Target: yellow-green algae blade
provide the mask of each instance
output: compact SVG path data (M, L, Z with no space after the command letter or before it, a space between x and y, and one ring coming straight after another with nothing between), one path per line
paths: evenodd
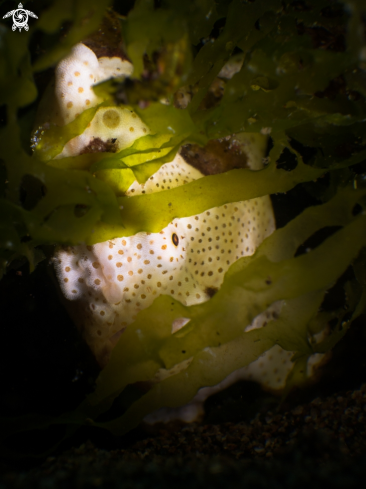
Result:
M200 355L207 348L217 348L243 337L244 342L249 342L254 352L265 351L273 344L308 355L318 350L308 342L308 323L315 316L324 293L356 257L364 245L366 237L365 215L354 217L351 212L355 204L366 192L357 192L352 189L345 189L342 198L344 209L343 216L338 217L334 212L339 207L341 199L337 196L330 202L319 207L315 225L311 215L312 209L305 212L281 230L280 238L276 233L266 239L253 256L242 258L231 266L219 291L209 302L187 308L168 296L159 296L148 309L140 312L136 320L125 332L113 352L110 362L100 375L96 390L81 408L96 414L103 411L126 386L134 382L151 379L159 368L170 368L186 359ZM271 327L244 333L244 329L255 316L277 300L286 300L285 305L277 321L273 321ZM313 234L315 230L334 224L343 225L341 229L314 250L304 255L294 258L298 244ZM294 328L287 304L293 304L294 310L302 311L300 304L313 301L312 309L308 304L303 310L313 311L303 326ZM190 322L176 334L171 334L172 321L180 317L191 318ZM244 354L238 368L258 358L255 353L247 358ZM190 401L193 390L189 390L184 402ZM178 381L178 376L173 376L168 384ZM282 245L289 241L291 245L283 249ZM210 385L217 383L225 376L216 379ZM340 336L332 338L333 344ZM208 385L200 379L201 385ZM166 401L162 398L162 407ZM264 342L257 346L258 341ZM299 237L293 240L294 235Z

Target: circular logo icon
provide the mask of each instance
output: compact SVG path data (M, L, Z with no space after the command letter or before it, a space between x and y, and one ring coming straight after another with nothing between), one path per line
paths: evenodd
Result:
M17 9L9 12L3 16L4 19L7 18L11 16L13 17L13 23L12 30L14 31L18 28L20 32L23 27L25 31L29 31L28 20L28 16L30 16L38 19L38 17L32 12L23 8L23 6L20 2Z

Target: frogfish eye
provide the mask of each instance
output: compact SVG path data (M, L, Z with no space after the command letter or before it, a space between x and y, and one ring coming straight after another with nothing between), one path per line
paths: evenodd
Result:
M178 246L179 242L179 239L176 233L173 233L172 236L172 241L175 246Z

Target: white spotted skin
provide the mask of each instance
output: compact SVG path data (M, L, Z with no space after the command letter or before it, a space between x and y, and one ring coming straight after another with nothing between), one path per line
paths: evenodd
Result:
M248 201L227 204L187 218L175 219L158 233L140 233L130 237L121 237L91 246L79 245L56 251L54 262L61 288L66 298L70 300L71 314L102 368L108 361L111 351L126 327L134 321L138 312L147 307L161 294L168 294L188 306L209 300L208 289L220 289L227 269L239 258L253 254L262 241L276 229L269 195ZM43 123L68 124L81 112L101 102L92 90L92 85L108 78L132 73L132 65L117 58L102 58L98 60L93 52L83 44L77 44L69 56L58 64L54 84L50 86L38 118ZM164 421L177 418L190 422L203 412L202 403L210 395L241 379L254 380L268 388L277 390L284 387L287 376L293 365L291 361L292 352L286 352L276 345L251 364L231 374L217 386L201 388L191 403L178 409L161 409L144 419L149 422ZM105 142L115 139L117 151L127 147L139 137L149 133L149 129L128 107L100 107L84 133L68 142L57 158L77 155L96 138ZM168 190L204 176L177 155L173 162L164 165L142 185L135 181L125 193L129 196ZM261 169L266 139L262 135L236 134L236 138L246 152L250 169ZM259 315L247 329L265 327L271 315L278 314L282 306L278 302ZM157 382L187 368L191 358L169 370L160 369L153 381ZM184 317L171 325L173 334L188 322Z
M210 300L209 289L219 289L229 266L241 257L253 254L258 245L274 230L274 221L269 198L263 197L249 201L227 204L187 218L175 219L159 233L139 233L134 236L118 238L91 246L79 246L59 251L57 269L59 280L65 296L71 300L79 300L78 310L82 309L85 318L81 327L87 342L101 365L105 364L119 332L134 320L139 311L149 306L158 295L168 294L188 306ZM132 194L163 190L163 184L174 187L203 175L189 165L178 155L172 163L165 164L144 186L134 182L127 193Z
M70 54L57 65L55 75L55 93L59 108L59 115L61 124L65 124L74 120L76 116L86 109L94 106L103 101L94 94L92 87L95 84L116 76L130 76L132 72L132 65L127 61L123 61L119 58L115 57L111 58L102 58L98 59L92 50L80 42L71 50Z
M64 147L62 152L55 157L57 159L80 154L97 136L104 144L113 140L114 152L120 151L132 145L136 139L141 137L150 133L148 128L134 112L128 108L116 107L100 107L97 111L85 130L82 134L70 140Z
M72 50L68 57L64 58L57 66L56 71L56 88L55 92L59 107L60 117L63 123L68 123L74 120L76 116L86 109L97 105L100 101L94 93L92 87L99 78L99 65L98 60L92 50L82 44L77 44Z
M118 57L103 57L98 59L93 51L84 44L80 43L73 47L70 53L57 66L55 72L55 79L47 88L38 110L36 125L52 124L63 126L70 123L84 111L100 104L103 100L94 93L93 86L110 78L118 77L122 78L130 76L134 70L131 63ZM115 139L114 150L117 152L131 145L138 138L149 133L148 129L133 111L126 108L112 107L100 107L82 134L70 140L64 147L62 152L57 155L56 159L78 155L91 143L95 137L106 143Z

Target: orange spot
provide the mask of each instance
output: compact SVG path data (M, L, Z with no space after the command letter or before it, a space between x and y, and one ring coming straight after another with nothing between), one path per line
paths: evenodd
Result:
M131 127L129 128L130 132L133 132L135 130L133 129L135 128Z
M122 275L118 275L117 278L118 281L123 281L124 277Z
M90 100L88 99L86 99L85 103L86 105L90 105Z
M73 103L71 101L67 103L67 108L72 108L73 107Z
M80 76L80 72L76 71L75 73L74 71L74 75L77 76L75 77Z
M82 93L84 91L83 87L79 87L78 90L79 93Z
M74 85L73 84L70 80L68 83L68 86Z

